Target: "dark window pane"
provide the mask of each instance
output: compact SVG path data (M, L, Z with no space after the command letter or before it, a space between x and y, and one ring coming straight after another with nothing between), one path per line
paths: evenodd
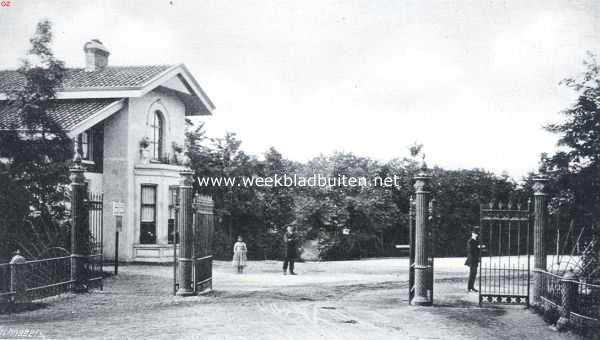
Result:
M146 223L142 222L140 228L140 243L143 244L156 244L156 224L154 223Z
M141 190L140 224L140 243L145 244L156 244L156 186L152 185L142 185Z

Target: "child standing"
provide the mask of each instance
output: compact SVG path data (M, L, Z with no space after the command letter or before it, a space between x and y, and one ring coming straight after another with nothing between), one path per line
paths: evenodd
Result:
M238 274L243 273L243 270L246 265L247 257L247 249L246 245L243 241L243 238L240 236L238 236L237 241L234 245L233 252L234 252L233 257L233 266L236 266Z

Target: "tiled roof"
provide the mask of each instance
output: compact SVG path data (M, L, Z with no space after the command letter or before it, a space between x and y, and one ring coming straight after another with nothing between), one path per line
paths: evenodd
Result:
M97 112L105 108L119 99L110 98L108 99L85 99L63 100L57 100L55 107L48 112L49 116L53 118L62 128L68 131L75 126L90 117ZM0 102L0 129L6 129L14 126L18 128L22 127L18 110L16 106Z
M150 66L110 66L100 70L88 72L81 68L71 68L67 69L65 78L62 85L62 89L86 89L117 88L139 87L170 67L169 65L152 65ZM12 70L0 70L0 94L19 89L24 85L25 81L24 77L16 71Z

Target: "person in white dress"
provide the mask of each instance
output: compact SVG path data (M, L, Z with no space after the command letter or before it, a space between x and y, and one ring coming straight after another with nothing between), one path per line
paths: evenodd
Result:
M238 267L237 268L238 275L239 274L243 273L244 267L246 266L247 258L247 249L246 245L243 241L243 238L240 236L238 236L237 241L234 245L233 252L233 259L232 263L234 267Z

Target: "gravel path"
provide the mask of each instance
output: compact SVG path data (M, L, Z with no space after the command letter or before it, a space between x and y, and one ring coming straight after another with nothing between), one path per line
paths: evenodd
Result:
M279 262L269 261L251 262L245 275L236 275L228 262L216 262L214 272L214 291L200 296L184 298L172 296L172 268L160 266L122 266L118 277L107 278L104 290L80 295L69 294L45 300L46 307L35 311L0 316L0 340L3 330L31 330L47 339L241 339L303 339L361 339L578 339L575 335L552 332L539 316L521 307L477 307L477 295L465 293L466 267L461 265L464 259L436 259L436 298L434 307L412 307L407 305L407 263L405 259L383 259L377 260L302 263L297 265L298 276L282 276Z

